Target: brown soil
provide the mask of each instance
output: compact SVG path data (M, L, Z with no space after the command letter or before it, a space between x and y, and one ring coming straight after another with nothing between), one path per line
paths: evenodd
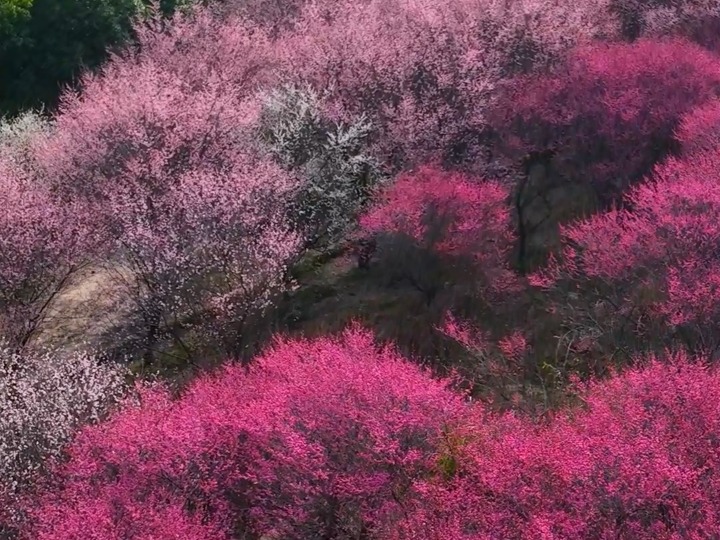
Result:
M45 317L32 340L33 345L71 352L81 350L96 350L102 346L103 338L109 330L120 324L129 312L127 299L121 294L122 286L118 284L118 279L128 279L129 273L121 267L106 265L93 265L80 270L71 280L69 284L55 297L49 306Z

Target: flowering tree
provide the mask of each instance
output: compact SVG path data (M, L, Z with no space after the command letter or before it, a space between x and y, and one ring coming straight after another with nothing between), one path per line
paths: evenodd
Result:
M635 347L639 336L646 345L667 345L678 338L688 347L713 351L719 347L715 330L719 313L717 286L718 257L716 248L720 233L717 224L720 196L717 173L720 155L717 149L685 160L671 159L657 167L652 180L637 187L626 198L628 209L611 211L564 228L565 248L561 256L534 277L534 282L557 292L557 309L569 309L568 315L591 323L600 331L593 337L605 341L605 347Z
M266 163L250 160L238 164L230 177L198 173L184 175L175 187L161 199L154 199L150 206L138 205L134 194L123 193L114 195L113 211L122 227L123 235L118 240L119 246L134 272L131 280L125 280L123 273L117 273L121 283L134 297L147 325L148 359L152 360L152 348L163 332L169 332L178 345L192 358L194 353L182 337L182 329L197 327L203 334L192 334L198 344L219 346L229 353L236 353L246 319L263 312L283 287L287 265L295 256L299 243L284 223L281 207L273 206L284 179L278 170ZM265 205L256 203L264 199Z
M4 236L0 242L0 338L8 341L14 346L24 345L31 337L44 315L48 304L72 272L82 261L80 249L87 231L82 225L83 213L70 218L77 207L72 205L62 208L55 205L47 187L37 182L34 176L37 166L33 148L50 132L49 124L38 114L31 111L10 120L0 120L0 198L3 208L0 224Z
M449 173L432 166L426 166L414 171L400 175L374 206L360 220L364 233L379 236L381 240L379 247L381 257L391 257L386 263L399 279L407 279L426 294L430 301L441 285L438 265L461 264L463 272L471 271L478 290L485 300L491 300L516 287L518 283L509 267L509 258L514 239L507 203L507 190L498 183L474 180L459 173Z
M358 213L366 206L376 188L384 179L379 163L366 150L367 140L372 130L371 124L361 117L348 126L335 124L322 117L322 98L310 87L285 86L265 94L260 124L260 137L268 145L276 159L287 169L301 175L302 183L290 208L290 220L304 237L306 247L322 247L337 243L356 223Z
M514 90L509 93L495 112L493 123L507 152L512 156L519 157L529 152L555 151L556 174L565 183L589 183L603 202L613 201L624 188L650 172L654 164L677 149L673 131L683 115L696 106L715 98L720 90L720 66L714 56L696 46L680 40L657 41L641 40L632 44L596 44L580 48L572 53L564 64L548 75L518 79Z
M161 390L143 391L139 405L130 405L106 423L82 430L69 450L70 461L56 470L59 486L44 493L30 511L37 523L31 532L36 539L106 538L227 538L248 535L290 538L359 538L397 522L407 501L413 496L412 482L424 474L444 428L465 413L462 399L447 389L447 381L437 381L390 349L375 349L371 334L352 328L338 338L278 342L248 369L238 365L226 365L219 373L198 378L178 401L171 401Z
M720 522L718 488L720 409L717 398L718 371L689 359L684 353L664 358L650 358L642 368L633 368L607 381L592 382L577 395L583 407L559 413L547 424L539 426L513 415L494 418L479 413L475 422L448 436L438 459L438 472L434 480L426 483L414 515L390 538L468 539L475 538L633 538L642 539L705 538L714 534Z
M23 531L34 538L191 538L258 536L405 539L422 537L433 539L493 537L520 539L538 534L573 539L608 537L649 539L706 538L719 526L718 474L720 415L717 370L682 353L638 359L639 365L607 380L575 385L576 406L549 416L543 423L515 414L492 415L479 404L470 407L446 388L446 381L435 381L388 349L376 350L369 335L353 329L339 339L279 342L249 369L228 365L218 374L197 379L177 402L158 389L141 390L140 398L105 423L83 429L69 448L69 462L57 466L53 476L27 504L32 523ZM512 338L502 348L507 355L523 351Z
M251 137L259 109L242 97L241 88L225 78L226 73L217 72L198 84L169 52L168 65L154 60L157 50L114 59L102 76L87 76L82 95L65 95L54 133L40 149L43 174L59 199L77 201L96 217L96 229L107 237L101 259L118 269L113 287L133 300L143 322L147 361L151 361L158 342L168 335L184 355L193 358L194 351L183 336L197 328L204 328L192 338L202 344L206 338L218 339L228 353L234 353L244 321L252 314L263 310L282 284L287 264L295 254L299 242L286 223L286 205L296 185L293 179L265 158Z
M328 110L349 122L364 112L378 129L377 142L382 156L398 170L434 160L463 167L479 167L484 160L486 113L501 82L515 74L551 64L575 43L587 41L603 33L602 2L556 2L551 11L541 2L512 2L485 0L468 0L449 2L428 2L424 0L380 0L364 2L314 2L306 5L293 30L276 42L277 56L285 61L287 77L292 80L307 81L317 88L332 88L332 98L328 100Z
M47 311L47 307L69 278L86 260L86 252L97 240L90 226L89 217L79 205L69 202L64 205L56 204L48 186L36 181L24 166L24 160L16 153L11 154L16 158L5 157L0 152L0 204L4 210L0 213L0 303L0 338L8 341L11 346L19 347L28 343Z
M152 19L142 24L136 24L134 30L141 58L150 60L181 80L193 91L202 91L209 83L215 86L222 85L228 92L242 98L255 92L259 86L263 87L275 85L278 81L275 72L279 66L279 58L274 58L270 39L264 30L255 23L240 14L228 14L224 17L219 17L213 5L206 7L196 6L187 13L177 13L171 21L163 19ZM131 54L127 50L124 55Z
M76 428L86 423L99 420L109 407L122 396L125 390L124 372L115 366L100 363L97 358L82 353L64 357L56 353L15 353L4 345L0 350L0 403L3 413L0 417L0 538L4 528L21 526L23 514L18 506L25 490L29 489L39 479L49 460L59 457L65 444L70 440Z
M720 100L713 100L702 106L695 108L684 117L677 129L675 136L681 145L683 156L689 159L693 156L716 150L720 145Z

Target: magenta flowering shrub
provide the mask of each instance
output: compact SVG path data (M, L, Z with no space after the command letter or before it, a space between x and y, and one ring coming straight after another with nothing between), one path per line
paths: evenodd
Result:
M683 115L695 107L715 98L720 90L720 64L714 56L695 45L679 40L661 41L641 40L632 44L596 44L580 48L573 52L563 66L546 75L518 79L516 86L498 107L493 122L509 155L519 157L529 152L555 151L554 165L566 182L589 183L603 202L614 200L624 188L648 174L655 163L677 150L673 132Z
M688 347L713 352L718 346L716 330L720 306L718 291L718 260L716 248L720 232L716 223L719 210L718 171L720 152L716 149L681 160L673 158L656 168L653 178L638 186L626 196L628 209L611 211L565 227L563 231L565 246L561 256L533 278L534 282L560 295L556 305L567 304L567 291L576 291L576 301L568 303L579 309L583 305L595 312L594 321L615 330L606 335L617 348L623 331L626 339L640 339L647 344L679 340Z
M546 424L538 425L511 414L496 419L479 413L475 422L449 436L439 459L446 473L441 479L417 487L426 497L413 499L420 503L406 523L392 538L466 539L489 538L555 538L572 539L607 538L638 539L711 538L720 524L717 469L720 458L720 408L717 397L718 371L683 354L673 354L664 359L649 357L642 367L632 368L606 381L592 382L578 392L579 407L555 414Z
M508 190L499 183L471 178L459 173L445 172L434 166L424 166L416 170L400 175L367 213L360 218L360 225L365 233L387 238L389 245L385 248L389 257L398 252L399 244L409 244L424 252L444 258L450 265L454 260L467 262L468 266L463 265L466 272L471 270L477 289L485 299L495 298L516 288L518 283L509 265L514 238L507 200ZM414 273L423 273L422 261L406 260L403 266L401 257L392 264L400 272L404 266L410 278L418 282L423 281L421 274L413 278Z
M675 136L681 145L683 156L688 159L694 155L698 155L715 150L720 146L720 100L713 100L690 111L682 120L676 130Z
M575 407L547 415L542 423L520 414L492 414L479 404L469 404L391 350L374 348L370 334L354 329L337 338L278 342L249 369L229 364L214 376L202 376L176 401L159 389L141 390L139 400L100 425L84 428L68 449L69 461L60 463L26 508L32 521L23 532L38 540L141 538L305 538L454 539L543 537L577 539L614 537L643 539L708 538L719 525L718 475L720 415L717 370L682 353L638 359L639 365L605 380L575 385ZM522 354L526 346L515 336L502 346L509 355Z
M437 381L390 349L376 349L371 334L354 328L337 338L277 342L250 367L228 364L215 375L200 376L176 402L159 390L143 391L139 405L129 405L106 423L82 430L69 449L70 460L55 471L57 486L44 493L29 510L37 522L31 533L37 540L141 538L230 538L245 537L320 538L363 538L390 527L402 518L406 501L413 496L412 483L427 473L442 431L465 413L463 400L447 388L447 381Z

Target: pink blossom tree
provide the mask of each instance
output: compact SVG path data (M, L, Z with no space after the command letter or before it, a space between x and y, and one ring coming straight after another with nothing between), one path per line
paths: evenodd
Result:
M19 161L0 155L0 206L4 209L0 214L0 303L0 339L6 340L12 347L22 347L29 342L46 314L48 306L73 273L87 261L87 252L98 241L91 227L89 217L82 207L72 202L62 205L56 203L49 187L36 180L23 164L23 160Z
M70 460L55 470L56 479L29 510L36 521L30 532L37 540L136 538L228 538L242 535L291 538L358 538L384 530L401 519L408 500L413 497L412 483L427 473L431 458L444 430L466 413L464 401L447 388L448 381L437 381L389 348L377 349L370 334L355 327L337 338L277 342L248 369L239 365L227 365L215 375L205 375L194 381L180 399L172 402L162 390L143 391L139 404L130 405L104 424L83 429L68 451Z
M328 102L328 110L348 121L365 112L378 129L377 144L381 154L398 170L436 160L477 171L485 160L487 112L502 82L517 73L542 68L554 62L575 44L585 42L605 33L604 1L579 3L555 2L551 11L541 2L509 2L489 0L468 0L449 2L428 2L424 0L384 0L363 2L313 2L307 4L292 30L276 42L277 56L285 61L287 78L311 83L315 88L332 88L334 97Z
M537 425L513 414L495 418L481 413L466 428L449 434L438 458L436 478L418 487L427 497L414 499L418 503L413 516L389 538L469 539L482 538L562 538L566 539L611 538L663 539L712 537L720 524L718 482L720 411L717 396L718 371L681 353L662 358L650 356L640 367L625 371L608 381L597 381L577 390L578 407L556 413L548 423Z
M720 147L720 100L713 100L690 111L682 120L676 130L675 136L681 145L683 156L690 160L690 156L711 152Z
M215 375L201 377L175 402L159 389L140 390L140 398L105 423L83 429L69 448L69 461L60 464L27 505L33 524L23 532L37 539L112 538L230 538L242 536L412 539L525 538L536 535L574 539L614 537L646 539L707 538L719 525L718 476L720 413L717 368L682 353L637 359L638 365L608 379L574 386L574 407L548 415L544 423L516 414L494 415L479 404L469 406L447 389L447 381L435 381L388 349L377 350L368 334L353 329L339 339L279 342L248 369L231 364ZM523 350L509 344L506 352Z
M695 350L716 351L718 343L715 329L719 313L717 282L718 261L716 246L720 237L717 224L719 194L717 173L720 155L717 149L684 160L672 159L657 167L652 179L632 190L626 197L627 208L608 212L563 228L565 247L561 256L533 278L534 282L557 294L555 308L565 311L567 317L580 319L600 330L595 337L604 341L604 350L610 352L612 347L630 351L641 343L659 346L671 344L677 340Z
M594 44L574 50L564 63L549 74L519 79L494 112L492 122L508 155L518 158L529 152L556 151L554 162L557 176L565 183L590 184L602 202L614 200L623 189L650 172L655 163L678 150L673 132L683 115L695 107L715 98L720 90L720 65L714 56L695 45L677 39L660 42L644 40L631 44Z
M516 288L519 284L510 267L510 253L513 246L514 238L507 200L508 191L498 183L471 178L459 173L445 172L434 166L424 166L415 171L401 174L379 199L374 207L361 217L360 224L365 233L383 238L378 248L380 257L391 257L387 264L399 279L407 279L426 294L430 303L440 284L434 272L442 273L440 268L433 267L460 265L463 273L470 271L480 297L489 302Z
M85 262L85 251L91 242L86 216L75 204L56 205L49 188L35 177L38 165L34 150L48 135L50 128L48 122L32 111L13 119L0 121L0 199L3 209L0 224L3 234L0 240L0 339L6 340L11 346L22 346L28 343L43 319L49 304L75 270Z
M198 5L188 12L176 14L171 21L164 19L151 19L145 23L136 25L134 29L137 43L135 52L139 51L140 57L152 61L183 81L194 91L201 91L209 83L215 86L222 85L228 92L240 97L245 97L255 92L259 86L263 87L278 84L276 72L280 58L275 58L270 38L261 26L244 15L244 11L237 13L233 10L223 16L219 16L214 6L204 7ZM123 57L134 56L132 51L124 51ZM223 2L231 5L235 2ZM256 0L261 3L267 0Z
M240 82L226 79L227 72L213 71L199 84L188 67L166 50L168 63L155 59L166 44L165 40L143 52L113 59L100 76L87 75L82 95L66 94L55 122L56 130L39 151L43 173L58 199L78 201L96 218L95 228L107 237L99 258L118 270L113 288L132 299L142 320L147 361L152 361L159 342L167 334L184 355L192 359L195 351L186 338L188 334L200 345L211 336L233 355L246 318L263 310L282 287L286 268L300 244L286 221L285 206L297 183L262 155L252 136L259 108L252 98L244 98ZM192 62L195 56L187 55L183 61Z
M134 193L114 194L113 210L123 231L119 246L133 270L133 279L126 280L118 273L122 285L129 289L147 323L149 352L162 331L168 332L185 353L193 358L195 353L183 339L182 330L196 328L204 335L191 334L197 345L218 347L230 354L237 353L247 320L264 312L282 291L289 262L297 255L298 239L287 227L281 205L277 204L285 178L275 167L256 159L237 163L231 177L199 173L183 175L178 185L161 199L153 199L151 206L138 205Z
M76 429L85 424L98 421L125 393L124 371L117 366L101 363L99 359L88 354L71 354L25 351L17 353L3 345L0 349L0 406L3 412L0 416L0 538L4 538L3 529L22 528L24 514L21 510L21 503L53 459L60 457L64 447L71 439Z

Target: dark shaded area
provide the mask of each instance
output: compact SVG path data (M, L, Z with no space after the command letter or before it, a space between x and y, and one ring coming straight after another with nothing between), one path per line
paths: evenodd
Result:
M137 0L32 0L27 10L0 11L0 115L13 115L25 109L43 107L50 112L57 107L60 94L65 87L76 85L83 71L97 69L107 58L110 52L119 49L131 40L133 18L144 15L138 12ZM187 0L161 0L159 4L162 14L169 16L177 9L187 4ZM153 5L152 0L141 0L146 9Z

